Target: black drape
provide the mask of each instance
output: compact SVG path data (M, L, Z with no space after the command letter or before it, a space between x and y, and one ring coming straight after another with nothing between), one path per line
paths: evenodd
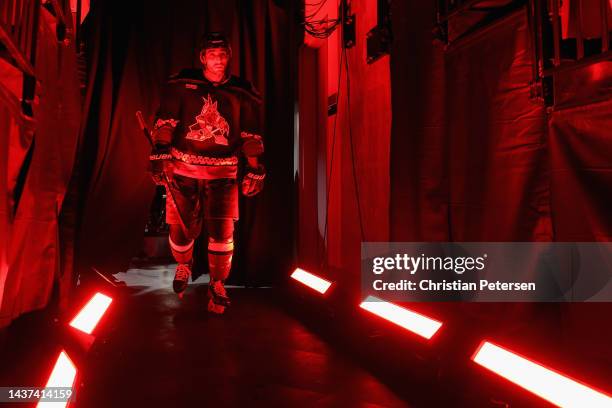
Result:
M147 173L149 146L136 125L135 112L141 110L150 124L158 103L160 86L169 75L185 67L199 67L197 43L201 35L208 31L224 31L230 38L233 50L232 73L252 81L265 98L265 132L266 151L264 159L268 172L265 191L256 198L241 201L241 217L236 230L237 248L234 265L234 281L249 283L267 283L289 268L292 240L291 190L293 159L293 95L292 87L293 65L293 29L291 5L271 0L237 1L168 1L151 3L141 0L133 2L129 9L120 1L102 1L94 3L84 33L89 64L88 87L85 109L83 156L88 183L78 241L78 263L83 272L92 266L107 273L125 270L131 257L137 254L142 244L143 231L154 189Z

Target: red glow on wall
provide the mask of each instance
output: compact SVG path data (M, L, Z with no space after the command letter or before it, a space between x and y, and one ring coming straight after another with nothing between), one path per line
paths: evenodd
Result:
M487 341L483 341L472 358L473 361L555 405L561 407L612 407L612 398L604 393L595 390L587 385L572 379L560 373L545 367L539 363L510 351Z

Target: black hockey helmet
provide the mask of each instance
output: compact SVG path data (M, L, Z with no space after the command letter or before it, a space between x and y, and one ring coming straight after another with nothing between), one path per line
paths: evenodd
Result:
M203 35L200 41L200 50L201 52L211 48L225 48L228 52L231 58L232 52L230 43L227 37L223 33L219 32L210 32Z

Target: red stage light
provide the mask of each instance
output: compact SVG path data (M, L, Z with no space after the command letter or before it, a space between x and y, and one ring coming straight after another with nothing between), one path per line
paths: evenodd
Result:
M292 278L313 289L322 294L324 294L328 290L332 283L315 275L305 271L297 267L291 275Z
M68 356L65 351L61 351L45 387L47 388L52 387L57 387L72 388L76 377L77 370L75 366ZM66 401L41 401L37 404L37 408L42 407L66 407L69 403Z
M483 341L472 358L476 363L488 369L559 407L587 407L591 408L602 407L612 407L612 398L581 383L544 366L487 341Z
M111 298L100 293L96 293L90 300L81 310L70 323L71 326L88 334L90 334L106 311L112 300Z
M439 329L443 323L423 315L389 302L384 301L374 296L368 296L360 305L360 307L370 312L394 323L406 329L429 340Z

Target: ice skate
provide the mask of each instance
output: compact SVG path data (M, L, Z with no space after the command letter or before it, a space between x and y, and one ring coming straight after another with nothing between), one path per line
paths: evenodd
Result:
M191 264L187 263L179 263L177 266L173 283L173 288L174 292L178 294L181 299L182 295L186 288L187 288L189 279L191 275Z
M208 311L215 313L220 314L224 312L226 307L230 305L230 300L226 293L226 291L222 281L218 280L214 280L209 283L208 292Z

